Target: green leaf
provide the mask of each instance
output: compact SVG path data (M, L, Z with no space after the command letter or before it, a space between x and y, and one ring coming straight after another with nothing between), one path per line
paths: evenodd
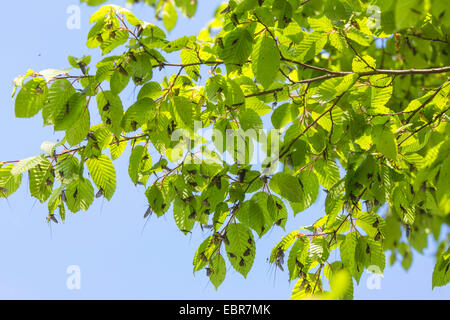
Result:
M334 299L342 299L346 300L349 299L353 299L353 285L352 278L349 272L345 269L341 269L333 272L330 283L331 294Z
M197 9L197 0L175 0L175 3L176 5L184 15L190 18L192 18L194 15Z
M249 200L242 203L236 214L237 219L242 223L255 230L260 237L268 231L273 226L274 221L268 211L267 204L269 197L268 193L262 192L258 192Z
M20 186L22 179L22 174L15 174L15 175L11 172L14 167L13 165L8 165L4 167L0 167L0 198L3 198L8 197L12 194L17 191L17 190Z
M72 146L76 145L83 141L89 132L90 126L90 114L88 108L83 108L81 113L79 117L66 131L66 139L68 143Z
M447 157L443 162L440 169L439 176L436 187L436 200L439 207L444 214L448 215L450 212L450 194L448 185L448 181L450 181L450 157Z
M200 245L197 250L195 254L193 262L194 268L194 272L199 270L206 266L210 260L217 249L217 242L215 241L213 236L210 236L204 240Z
M48 205L49 215L52 215L62 200L61 196L63 191L65 187L65 185L62 185L55 189L54 189L50 196L48 200Z
M444 286L450 282L450 274L449 270L450 266L450 252L448 249L446 252L442 252L437 258L436 265L435 265L432 277L432 285L433 289L438 286L439 287Z
M115 70L112 75L110 82L110 88L112 93L117 94L118 94L123 91L128 84L130 79L130 75L129 74L125 74L119 70Z
M350 39L354 41L360 45L365 46L369 46L371 43L371 37L367 34L358 29L357 29L353 27L346 32L346 36Z
M200 67L200 60L196 51L192 49L191 49L186 48L181 50L180 55L182 64L187 65L185 68L186 73L193 79L197 81L199 77Z
M284 28L285 25L289 22L291 18L293 13L293 9L291 5L288 1L284 0L276 0L273 2L272 11L273 15L277 18L279 28Z
M100 45L101 50L104 55L111 52L111 51L127 42L129 38L129 34L127 30L113 30L109 32L108 32L106 36L103 40ZM105 33L103 33L98 36L100 37L104 37Z
M146 53L141 53L137 54L134 54L134 60L130 61L131 71L131 75L133 80L136 85L141 85L152 79L153 75L153 68L150 55Z
M189 99L185 97L181 97L177 96L178 97L174 97L172 106L173 108L173 114L175 117L177 124L179 124L181 128L187 129L192 131L194 127L194 111L195 105Z
M319 183L328 190L332 188L340 179L340 175L339 168L333 160L320 160L315 162L314 167L314 172L316 173Z
M146 190L146 196L148 200L149 205L152 209L157 215L158 216L162 216L169 208L166 197L164 195L161 189L158 185L154 184Z
M401 1L397 1L394 6L395 8L395 19L397 31L403 29L407 27L412 27L416 25L421 19L423 15L425 15L426 11L423 6L423 1L415 0L405 0Z
M67 201L66 202L68 208L71 212L75 213L80 210L87 211L90 206L94 200L94 189L90 181L87 179L80 177L79 179L75 180L67 186L65 192Z
M285 173L276 173L270 181L270 188L282 197L292 202L298 202L301 198L301 191L302 193L301 187L297 179L293 176L289 174Z
M355 232L352 232L347 234L343 242L340 247L340 257L343 264L346 269L351 273L353 277L359 281L359 273L357 269L355 258L356 249L357 241L357 236Z
M15 103L15 116L19 118L26 118L31 117L35 115L41 110L43 106L47 96L48 90L46 83L42 78L34 78L26 83L19 92L16 98Z
M300 197L298 197L296 201L290 203L293 210L295 214L299 212L303 211L310 207L316 200L318 196L319 190L319 183L317 178L315 174L306 170L304 170L297 176L297 180L301 188Z
M296 60L302 62L306 62L314 58L325 47L328 38L326 33L322 32L313 31L312 33L306 33L303 39L300 43L296 48Z
M224 38L223 42L224 48L220 50L219 54L225 62L226 64L233 65L242 65L245 63L252 52L253 39L250 33L246 28L238 27L227 34Z
M325 201L325 212L330 215L336 215L340 210L341 212L343 202L341 198L342 198L342 193L344 192L345 188L345 179L342 179L332 187L329 191Z
M120 137L122 130L121 123L123 116L123 108L121 100L119 96L114 94L110 91L101 91L97 96L97 106L102 120L105 124L108 129L118 137Z
M362 55L362 59L359 57L355 57L352 62L352 70L357 73L368 72L372 71L377 68L376 67L376 60L372 57L368 55L364 55L363 57Z
M300 272L309 268L303 264L304 260L302 257L307 250L309 244L308 240L304 238L298 238L293 245L289 253L288 261L289 279L292 280L298 277ZM297 233L298 235L298 230ZM308 257L309 259L309 254Z
M138 183L136 182L146 183L148 178L148 174L142 174L152 168L152 161L149 153L147 148L141 145L139 145L132 149L130 158L128 171L131 179L134 184Z
M126 142L118 142L119 140L117 139L114 143L110 145L110 152L111 158L112 160L116 160L118 158L122 155L126 148L127 144Z
M225 261L221 254L217 253L211 260L209 264L209 269L208 273L210 273L209 277L211 282L217 290L221 283L225 280L226 272L226 266Z
M276 108L272 114L271 119L273 126L277 129L279 129L285 126L290 123L295 119L296 119L299 114L299 109L295 105L287 103L286 103Z
M32 157L19 161L11 170L11 174L16 176L21 174L33 168L39 164L41 162L47 160L42 156L34 156L36 157Z
M257 81L265 88L269 87L275 79L279 70L280 64L280 55L277 46L275 42L271 37L267 36L260 36L256 41L255 46L254 44L251 58L252 62L252 69Z
M389 159L392 160L397 160L397 145L395 136L388 126L379 125L372 128L372 139L376 146L377 151L381 153Z
M87 166L93 181L99 190L102 190L103 195L106 199L111 200L116 188L116 173L112 162L107 155L102 154L97 158L91 158L86 160Z
M230 262L234 269L244 276L245 279L253 264L255 256L255 246L253 236L249 228L242 224L235 223L228 225L226 235L229 241L226 245L226 249Z
M167 1L164 6L162 17L164 26L169 32L175 27L177 20L177 12L172 2L171 1Z
M317 90L315 95L313 96L318 102L323 104L332 100L338 96L349 90L353 85L358 77L357 74L350 74L340 78L334 78L326 80L321 84Z
M161 94L162 93L160 84L156 82L152 81L147 83L146 83L139 91L137 99L138 101L144 99L144 98L157 99Z
M291 245L295 242L298 236L299 231L295 230L284 236L280 242L278 242L272 250L269 260L270 264L276 261L280 256L280 252L284 252L288 250Z
M154 117L156 109L156 104L152 99L148 98L144 98L139 100L134 104L127 109L122 119L122 126L125 132L130 132L135 131L145 124Z
M320 263L325 263L327 260L329 256L329 252L328 243L326 239L322 237L316 237L311 241L309 249L309 255L311 259L311 260L316 261Z
M370 265L373 269L373 265L377 267L376 271L379 272L383 273L385 266L385 255L383 246L381 241L377 241L370 239L368 239L368 245L370 249L368 250L366 249L366 253L368 251L369 259L369 267Z
M75 92L75 90L71 83L66 79L57 79L52 85L49 89L46 102L43 107L42 115L44 120L44 125L56 125L62 121L69 110L69 102L72 96Z
M85 112L88 112L86 97L80 93L76 92L70 98L68 102L65 107L64 114L58 118L58 122L54 126L55 131L66 130L70 129L75 125L77 125L81 117L83 117Z
M40 161L33 166L29 171L29 184L30 194L37 199L42 203L46 201L52 192L53 188L54 177L52 174L53 167L49 160L43 157L39 157Z
M175 219L176 224L181 231L186 233L192 229L196 221L192 218L190 218L193 209L187 204L183 202L180 198L176 198L174 202L173 209L174 221Z
M250 109L244 109L240 111L239 116L239 120L241 124L242 129L246 131L249 130L255 130L255 133L258 134L259 130L263 130L263 125L262 121L260 117L254 110ZM248 134L252 133L251 131Z

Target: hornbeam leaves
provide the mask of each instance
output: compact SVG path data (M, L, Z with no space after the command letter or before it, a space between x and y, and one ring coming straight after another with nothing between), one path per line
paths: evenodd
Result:
M88 48L97 48L104 57L91 65L91 57L67 58L72 69L46 69L36 74L32 69L14 79L14 92L20 87L13 109L17 118L33 117L41 111L44 123L66 135L55 143L44 143L42 149L47 154L18 161L0 162L0 198L9 198L20 186L23 174L28 174L30 194L42 202L48 201L49 221L66 221L66 211L88 210L96 197L111 200L117 184L113 160L118 159L129 145L128 173L133 184L146 186L147 216L152 213L159 217L171 211L178 229L185 234L196 232L196 224L204 232L212 231L198 248L193 261L194 271L204 271L216 289L224 281L228 263L246 278L254 262L256 249L254 237L262 237L278 226L286 230L286 236L274 246L268 260L284 271L286 254L289 279L296 281L291 298L349 299L353 297L353 279L359 282L364 271L383 273L385 266L385 250L392 250L390 265L398 259L405 270L411 267L413 248L421 252L428 246L427 233L439 239L450 212L449 191L448 96L450 85L446 77L448 60L444 49L448 14L444 5L419 6L419 1L377 1L382 23L378 23L372 7L358 1L231 1L221 6L208 26L197 35L168 40L163 29L140 19L128 10L115 5L102 6L92 17L86 44ZM171 32L176 24L179 11L190 18L195 14L197 0L158 0L152 2L166 29ZM310 225L291 232L288 218L313 206L317 199L325 199L321 217ZM448 284L449 255L447 245L441 244L436 255L437 261L432 277L432 287ZM130 84L140 87L137 96L126 94ZM198 123L215 131L212 137L196 127ZM90 123L96 118L91 107L98 108L101 123ZM168 75L159 82L151 81L155 73ZM274 128L269 135L263 132L269 120ZM323 274L328 282L331 292L324 292ZM165 59L179 55L181 63ZM95 5L105 2L88 0L88 4ZM378 39L386 39L382 49ZM259 156L260 145L266 154ZM327 194L321 197L320 188Z
M276 173L270 181L270 186L272 190L284 198L291 202L297 202L301 199L302 193L302 189L298 179L286 173Z
M372 128L372 138L376 146L378 152L379 152L389 159L392 160L396 160L398 150L396 141L394 133L391 130L388 125L379 125Z
M41 157L38 159L41 160L29 170L29 184L30 194L37 199L42 203L46 201L52 192L54 180L55 178L52 174L53 166L47 158Z
M116 174L114 166L111 160L105 155L103 154L96 158L91 158L86 161L86 164L91 176L93 181L99 190L102 190L103 196L110 201L116 189Z
M207 275L209 272L209 277L211 281L211 283L215 286L216 290L217 290L221 283L225 280L226 270L226 264L224 259L220 253L217 253L211 260L209 264L209 269L207 269Z
M181 62L186 65L188 65L185 69L187 74L194 80L197 81L199 77L200 73L200 61L197 52L194 50L185 48L180 51Z
M41 162L47 160L42 156L35 156L37 157L32 157L25 159L22 160L15 165L11 170L11 174L16 176L21 174L33 168L39 164Z
M145 184L147 181L149 174L145 173L152 168L152 161L149 153L146 147L142 146L143 145L139 145L134 148L133 149L130 157L128 173L133 183L137 184L139 182Z
M11 172L13 168L16 168L12 165L9 165L4 167L0 167L0 198L4 198L7 197L15 192L20 186L22 179L22 173L14 174Z
M122 131L121 123L123 116L123 108L121 100L118 96L109 91L101 92L97 95L97 106L102 120L110 130L112 132L118 137L119 137Z
M42 78L34 78L26 83L19 92L16 98L15 103L15 116L21 118L26 118L31 117L35 115L42 109L46 99L48 90L46 83Z
M249 201L242 203L236 215L240 222L248 226L257 232L260 237L268 231L272 226L275 221L273 219L268 210L269 195L263 192L259 192L254 195Z
M235 223L228 226L226 236L229 242L225 247L228 255L229 260L234 269L244 276L245 279L253 264L255 256L255 245L254 241L253 236L249 228L242 224Z
M71 183L66 187L65 194L67 206L70 211L74 213L78 212L80 210L87 211L90 206L94 200L94 189L90 181L87 179L81 177Z
M253 39L248 29L242 27L238 27L226 35L223 40L223 44L224 48L220 48L219 57L220 55L227 65L235 66L236 65L241 65L245 63L250 55L252 51Z
M70 99L75 92L75 89L70 82L66 79L57 79L51 86L48 91L47 101L43 106L42 114L44 121L44 125L56 125L62 121L68 112Z
M129 132L136 131L140 127L145 124L154 116L155 107L155 103L152 99L148 98L144 98L139 100L134 104L127 109L121 121L121 125L125 132Z
M257 39L253 48L252 57L251 55L253 74L254 72L257 81L261 83L264 88L266 88L270 86L276 77L280 64L280 57L277 46L275 42L271 37L267 36L262 36Z
M450 264L450 250L448 250L440 253L437 259L436 265L435 266L432 277L432 284L433 288L437 286L443 286L449 283L450 281L450 274L449 270Z

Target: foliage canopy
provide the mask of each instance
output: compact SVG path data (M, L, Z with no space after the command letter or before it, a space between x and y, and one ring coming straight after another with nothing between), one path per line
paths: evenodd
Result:
M28 118L41 113L44 125L65 133L65 138L58 143L43 142L41 155L19 161L0 161L0 197L8 197L19 188L24 174L28 173L30 194L41 202L49 204L48 222L64 221L67 212L86 211L97 197L111 200L117 187L114 160L121 156L128 145L132 149L128 169L131 182L145 186L149 207L144 216L173 213L177 226L187 235L197 223L211 233L200 245L193 259L194 272L205 269L216 289L225 279L227 262L245 277L251 271L256 250L255 239L264 236L272 228L282 227L287 232L270 254L269 260L281 269L287 268L290 280L296 282L291 298L315 297L345 299L352 298L354 281L358 283L365 268L382 274L386 264L385 251L391 251L389 265L399 259L406 270L412 264L412 249L422 252L428 245L429 234L439 244L432 280L433 287L446 285L450 280L450 259L449 236L441 233L450 223L449 91L450 54L449 50L450 8L442 0L370 0L231 0L219 7L209 25L198 34L169 41L164 30L135 16L130 10L114 5L104 5L89 19L93 25L87 36L87 47L100 49L105 58L93 63L90 56L68 58L71 69L30 71L14 80L15 117ZM147 0L169 32L177 22L177 11L189 17L195 16L197 0ZM292 230L288 220L288 212L299 214L316 202L321 187L327 193L322 217L312 225ZM120 94L130 83L140 89L136 102L128 107L123 105ZM151 79L164 68L175 68L173 75L159 83ZM220 134L210 138L196 124ZM91 113L98 113L102 123L91 123ZM101 5L106 0L85 0L90 5ZM337 261L329 258L333 249L340 251ZM266 156L253 163L260 147ZM322 288L326 277L332 289L328 293ZM177 54L181 63L165 60Z

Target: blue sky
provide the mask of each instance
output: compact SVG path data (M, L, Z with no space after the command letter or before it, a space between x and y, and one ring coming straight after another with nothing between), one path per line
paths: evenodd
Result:
M294 284L288 282L287 274L270 267L266 260L271 249L285 232L276 229L257 242L257 252L253 269L246 280L230 267L225 281L217 292L202 271L193 276L192 259L197 247L209 234L196 229L192 236L185 236L177 229L170 211L160 220L152 216L142 234L144 223L143 216L147 205L143 187L134 187L127 174L128 152L114 163L118 174L118 188L111 202L97 200L88 212L69 214L65 224L53 225L51 231L46 222L47 207L30 198L26 178L18 192L9 198L9 202L0 200L0 298L5 299L288 299ZM80 30L69 30L66 26L68 6L79 4L74 0L39 0L6 1L3 6L4 27L0 30L2 42L0 88L0 160L17 160L41 153L40 146L43 141L55 141L59 138L50 127L42 127L42 118L14 119L14 103L10 98L13 78L30 68L36 71L48 68L67 68L67 55L80 56L92 54L94 63L100 57L97 50L86 49L85 42L90 26L88 21L95 8L81 6L82 22ZM366 285L368 274L363 275L360 284L355 290L355 299L449 299L450 287L431 289L431 276L434 265L434 245L422 255L415 254L413 265L407 273L398 265L387 267L381 283L381 290L369 290ZM199 10L193 20L181 18L169 38L195 34L210 20L219 1L200 0ZM286 232L311 223L322 214L324 196L322 193L315 206L287 221ZM66 268L71 265L79 265L81 272L81 290L68 290ZM153 23L153 11L145 5L136 5L133 10L138 17ZM130 87L121 95L125 106L130 106L137 94ZM160 81L164 75L170 75L170 70L164 70L154 78ZM124 1L116 0L116 4L123 5Z

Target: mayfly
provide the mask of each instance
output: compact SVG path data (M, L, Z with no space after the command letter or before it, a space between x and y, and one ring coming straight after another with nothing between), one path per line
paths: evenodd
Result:
M58 223L58 221L54 215L55 214L50 214L47 219L47 223L50 223L48 222L53 221L54 223Z
M280 261L278 260L276 260L275 263L278 268L280 268L281 271L284 271L284 269Z
M110 107L110 103L108 102L104 105L103 110L105 112L109 111Z
M104 192L102 188L100 188L98 192L97 192L95 197L98 198L102 197L104 194Z
M94 140L92 141L97 141L97 139L95 135L93 135L95 134L91 132L87 134L87 138L90 139Z
M244 182L247 171L246 169L243 169L239 171L238 174L239 182L242 183Z
M149 206L146 211L144 215L144 219L146 219L146 220L143 227L141 231L141 235L142 235L145 229L147 223L153 212L151 207Z
M79 66L81 70L84 75L87 75L86 64L82 62L81 62L77 64L79 65L77 66Z
M137 37L140 37L143 31L144 31L144 27L143 29L142 25L139 24L138 26L137 33Z
M144 215L144 219L145 219L151 215L152 214L152 210L150 206L149 206Z
M367 200L363 203L365 203L367 212L370 213L372 211L373 207L373 202L369 200Z
M201 230L204 231L204 229L213 229L213 225L206 225L200 224Z
M203 251L200 255L200 258L203 262L207 262L208 260L208 259Z
M62 190L61 193L61 200L64 202L68 201L67 200L66 195L64 190Z

